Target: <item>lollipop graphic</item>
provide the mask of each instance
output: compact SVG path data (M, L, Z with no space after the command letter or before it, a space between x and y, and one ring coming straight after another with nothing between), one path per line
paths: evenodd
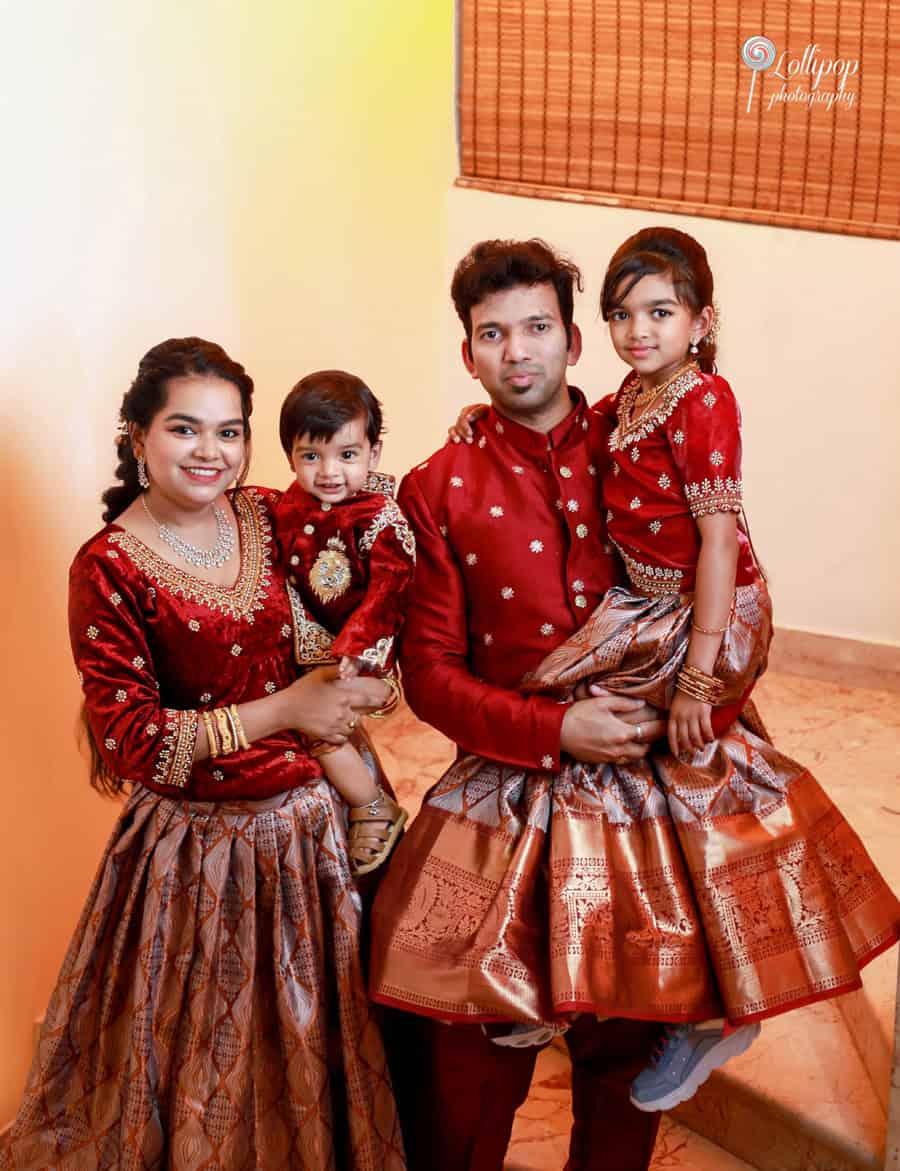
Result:
M774 44L769 38L762 36L749 37L744 43L741 52L741 57L744 64L750 68L752 72L747 108L747 112L750 112L757 72L766 70L773 64L776 54L776 48Z

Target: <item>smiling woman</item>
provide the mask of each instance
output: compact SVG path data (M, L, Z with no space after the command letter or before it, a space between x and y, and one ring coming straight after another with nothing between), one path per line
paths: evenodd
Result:
M0 1143L2 1171L74 1166L290 1166L403 1169L404 1161L380 1038L370 1015L358 958L359 904L347 861L343 817L305 744L313 738L343 744L358 712L378 708L390 691L377 679L337 680L333 668L319 667L296 677L295 649L316 642L314 625L298 600L289 601L284 575L273 557L272 516L279 494L261 488L226 489L246 471L253 382L218 346L189 337L165 342L148 352L122 405L117 485L104 494L106 524L78 552L70 572L70 636L84 694L84 715L93 752L92 783L106 793L131 792L106 851L50 1003L19 1116ZM379 781L378 765L363 738L356 747Z
M121 453L127 467L130 459L136 462L138 485L144 489L117 518L120 523L165 557L167 547L194 566L220 571L214 579L225 585L234 579L235 529L231 506L221 493L236 477L239 484L246 475L249 449L252 383L237 364L233 371L223 364L221 368L231 379L201 368L196 373L164 379L163 347L157 347L148 355L123 407L124 434ZM144 425L146 405L140 402L142 395L152 399L165 387L165 405Z

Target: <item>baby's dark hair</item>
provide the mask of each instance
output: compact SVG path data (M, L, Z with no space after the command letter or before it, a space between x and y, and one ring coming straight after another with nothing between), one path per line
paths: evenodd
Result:
M639 231L627 239L617 250L609 262L601 294L600 307L603 320L608 321L611 312L619 306L642 277L651 274L670 275L677 298L698 314L706 307L713 304L713 278L704 247L687 233L669 227L650 227ZM715 371L716 344L714 338L708 334L699 342L699 353L696 359L702 370L710 373Z
M372 445L378 442L383 430L382 405L365 383L356 376L340 370L325 370L311 373L300 380L288 394L281 408L279 430L282 447L289 458L297 438L308 434L311 440L328 439L353 419L364 417L366 426L366 436Z
M472 309L491 294L522 285L551 284L555 289L568 344L571 345L575 289L582 290L582 274L573 262L557 253L541 239L534 238L524 241L494 239L477 243L456 266L451 285L451 296L469 342L472 338Z

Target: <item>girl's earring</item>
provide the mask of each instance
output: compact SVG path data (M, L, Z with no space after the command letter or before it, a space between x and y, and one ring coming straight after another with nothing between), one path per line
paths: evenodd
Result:
M691 354L696 356L699 352L699 347L696 341L692 341L689 348Z
M139 456L136 461L137 463L137 477L139 486L144 490L149 489L150 483L146 469L146 464L143 456Z

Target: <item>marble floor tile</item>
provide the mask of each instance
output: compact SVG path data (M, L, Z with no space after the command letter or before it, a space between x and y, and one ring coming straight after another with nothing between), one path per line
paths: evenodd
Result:
M455 747L448 739L434 729L418 720L404 703L390 716L382 720L367 720L366 728L375 746L385 771L397 794L398 799L413 817L418 811L424 794L439 778L455 758Z
M862 1062L852 1045L834 1000L812 1005L764 1022L760 1037L750 1049L718 1070L691 1100L672 1111L675 1118L726 1149L739 1153L765 1171L807 1171L811 1168L844 1169L879 1168L884 1142L885 1118Z
M560 1171L566 1162L571 1124L569 1063L566 1055L553 1047L547 1047L539 1057L529 1097L518 1112L505 1165L505 1171ZM663 1117L651 1165L651 1171L753 1171L750 1165L669 1118Z

